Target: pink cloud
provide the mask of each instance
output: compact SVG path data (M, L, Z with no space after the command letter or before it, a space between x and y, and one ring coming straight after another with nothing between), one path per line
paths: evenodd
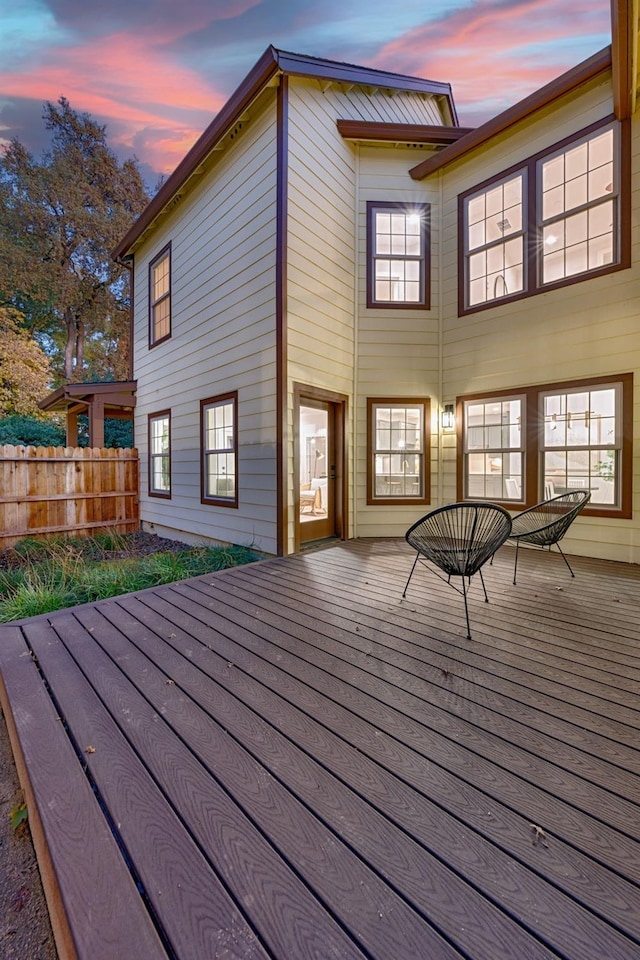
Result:
M579 4L567 4L554 0L476 0L473 4L411 31L385 45L375 59L375 65L385 69L407 72L451 83L462 122L484 120L522 98L598 49L588 46L588 37L610 34L610 14L608 5L601 0L584 0Z

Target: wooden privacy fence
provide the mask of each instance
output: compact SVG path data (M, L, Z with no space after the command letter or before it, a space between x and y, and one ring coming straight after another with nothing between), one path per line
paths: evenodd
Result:
M0 549L8 548L26 536L66 533L77 535L86 535L105 530L124 533L139 529L138 454L136 449L117 449L45 447L0 445Z

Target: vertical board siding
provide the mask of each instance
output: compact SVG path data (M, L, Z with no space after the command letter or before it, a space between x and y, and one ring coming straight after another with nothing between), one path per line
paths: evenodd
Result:
M138 452L133 449L117 449L42 447L5 445L0 447L0 549L11 547L24 537L59 533L83 536L106 530L122 533L138 530Z
M640 562L640 461L638 457L640 413L640 324L638 318L638 294L640 278L640 246L637 226L640 215L638 176L640 172L640 137L638 116L632 123L632 224L632 268L460 317L457 300L458 195L613 112L609 79L592 83L531 119L433 177L441 183L443 202L443 260L449 267L442 291L443 327L443 381L446 398L482 391L633 372L635 376L634 457L634 520L580 517L566 536L567 552L601 558ZM442 448L441 476L444 503L456 499L456 445L449 443Z
M146 416L163 407L172 409L172 461L171 500L148 498L146 469L142 480L141 517L146 527L188 540L213 540L250 543L268 552L276 551L275 406L275 260L276 238L276 147L275 102L272 95L264 108L253 110L232 145L220 152L214 165L136 256L134 373L138 380L137 421L142 463L147 459ZM231 390L238 390L239 490L238 510L200 503L200 400ZM147 336L147 266L157 250L170 240L172 245L172 338L150 351Z

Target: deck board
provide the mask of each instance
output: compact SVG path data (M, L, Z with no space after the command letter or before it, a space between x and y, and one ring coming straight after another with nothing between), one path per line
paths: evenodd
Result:
M389 960L514 960L633 960L640 956L640 569L628 565L573 558L574 580L558 556L522 550L517 587L512 584L513 550L504 548L486 571L489 605L474 583L470 605L473 640L467 640L462 599L426 571L416 571L405 601L400 598L414 555L403 541L356 541L190 580L0 628L0 665L5 709L14 711L16 746L29 746L35 731L20 719L14 673L28 669L29 683L50 715L65 718L48 729L51 755L63 754L83 789L64 793L65 815L48 836L54 867L67 826L88 806L102 819L95 841L81 831L65 857L59 883L76 954L62 941L62 959L107 960L109 949L96 950L81 918L105 877L91 873L101 836L107 836L124 927L141 913L148 947L121 953L140 960L222 958ZM51 762L33 784L33 804L45 811ZM67 864L76 860L86 880L79 891ZM97 915L108 926L109 907Z

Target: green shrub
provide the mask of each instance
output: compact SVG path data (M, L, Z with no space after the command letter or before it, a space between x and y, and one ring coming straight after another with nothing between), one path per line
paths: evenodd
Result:
M65 430L51 421L47 420L42 420L32 417L14 415L0 419L0 444L44 446L65 446Z

